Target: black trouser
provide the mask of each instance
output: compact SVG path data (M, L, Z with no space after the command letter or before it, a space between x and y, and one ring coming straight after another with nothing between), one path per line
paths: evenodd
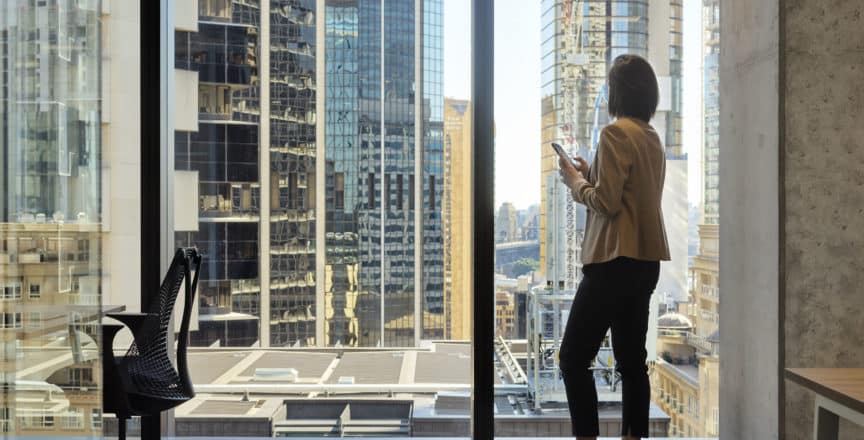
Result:
M564 380L574 436L599 436L597 398L594 377L590 367L598 352L607 331L611 326L613 351L616 361L616 369L622 378L622 435L647 437L650 391L646 362L647 353L645 349L650 297L658 282L660 263L620 257L609 262L583 266L583 279L574 298L560 349L560 367Z

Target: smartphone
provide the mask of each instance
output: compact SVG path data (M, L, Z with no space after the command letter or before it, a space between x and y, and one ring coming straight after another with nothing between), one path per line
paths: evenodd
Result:
M579 169L578 164L574 160L574 159L567 154L561 145L553 142L551 145L558 155L563 158L569 161L574 168Z

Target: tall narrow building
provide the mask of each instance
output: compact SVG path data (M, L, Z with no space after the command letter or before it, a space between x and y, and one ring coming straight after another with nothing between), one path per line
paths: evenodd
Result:
M324 141L318 142L316 135L319 95L316 53L320 48L316 25L316 0L270 0L262 9L262 14L269 12L269 23L262 22L262 33L269 37L260 61L269 66L263 80L262 96L270 96L269 102L262 102L262 111L270 115L262 129L261 148L269 151L261 156L262 196L268 201L261 224L264 247L260 254L262 270L262 315L266 328L262 322L263 344L274 346L315 345L316 341L316 220L316 162L319 148L325 146Z
M189 228L175 225L177 246L197 246L206 254L198 287L198 330L191 334L191 344L198 345L249 346L261 341L261 328L267 328L261 320L261 267L259 263L259 249L269 244L260 237L262 209L260 170L259 162L261 123L259 99L261 94L260 39L260 4L256 1L235 2L206 0L198 4L199 10L178 14L177 22L186 24L175 33L175 88L181 96L191 95L192 103L177 100L175 111L174 167L178 176L186 176L185 180L175 184L186 186L188 191L197 191L198 199L187 201L198 205L198 219L191 219Z
M324 266L323 299L324 343L367 346L414 346L420 339L444 337L443 246L441 207L443 187L442 2L436 0L347 1L326 0L326 107L324 156L326 177L318 184L326 203L324 227L326 253L318 253L318 263Z
M472 107L470 101L446 98L444 110L444 186L442 214L444 222L443 226L444 242L444 275L445 321L447 325L445 339L464 340L471 340L471 319L473 282L473 265L472 246L468 245L472 239L472 221L473 217L472 188L473 171L472 148Z
M691 306L693 316L695 340L716 346L719 342L719 330L721 291L719 284L720 275L719 182L719 104L720 0L703 0L703 43L704 47L703 84L704 127L703 138L703 217L698 229L699 239L698 254L694 257L690 276L692 277ZM704 415L704 434L719 436L719 351L702 349L699 358L700 384L700 414Z
M442 215L443 191L442 0L294 0L250 1L200 0L196 18L176 34L177 67L193 74L178 73L176 90L197 89L196 104L185 109L176 124L175 163L178 179L198 188L199 219L176 229L177 244L196 245L205 250L205 267L201 274L198 330L192 335L195 344L242 346L413 346L423 339L445 337Z
M607 1L565 0L548 4L542 12L542 32L541 147L541 213L540 217L541 265L548 281L564 289L575 289L580 277L581 261L580 249L584 228L585 209L574 203L558 177L557 156L548 144L555 141L573 154L593 159L600 130L610 122L606 102L606 76L615 58L623 54L635 54L647 58L657 74L661 92L658 110L652 122L663 140L669 159L683 159L681 141L681 84L682 0L638 1Z
M720 46L720 0L704 0L703 7L703 23L704 27L703 40L704 47L703 88L703 141L704 145L703 156L703 223L709 225L717 225L719 220L719 109L719 68Z

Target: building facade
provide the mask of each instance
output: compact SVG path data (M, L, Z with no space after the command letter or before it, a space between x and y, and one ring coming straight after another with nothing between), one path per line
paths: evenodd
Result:
M541 168L541 212L540 216L541 266L547 277L557 285L563 283L563 289L574 289L579 279L580 259L579 250L584 228L584 208L573 203L557 177L557 156L548 144L556 141L572 154L592 159L600 131L609 121L606 104L606 75L616 57L623 54L638 54L651 62L660 83L661 95L657 113L652 122L663 140L669 158L682 158L681 131L681 108L682 0L616 2L583 0L564 0L545 3L542 13Z
M703 0L703 24L704 28L703 37L704 50L703 83L704 128L703 137L704 148L703 155L703 224L717 224L719 220L719 72L720 40L720 0Z
M700 418L700 409L699 397L700 393L699 382L695 380L696 369L693 372L694 376L681 371L680 367L659 360L652 371L652 380L654 387L652 394L654 403L670 416L669 437L691 437L705 435ZM689 365L684 368L691 368Z
M473 258L470 246L464 245L472 240L473 223L473 211L471 187L473 183L472 137L472 109L470 101L445 98L444 115L444 187L442 213L443 218L445 298L445 321L448 327L444 338L456 340L471 340L471 318L473 283Z
M718 225L699 225L699 252L694 258L690 268L691 302L691 315L697 331L697 335L704 338L709 336L719 328L719 304L720 300L719 277L719 230Z
M205 251L205 268L201 274L198 331L192 336L197 345L264 346L413 346L422 338L442 338L445 332L444 253L442 214L444 167L442 72L442 5L440 0L374 1L301 0L255 1L201 0L196 17L176 33L176 68L198 74L175 88L197 88L196 105L176 111L195 115L178 117L174 169L193 172L189 179L198 190L199 217L187 231L177 226L177 245L195 245Z
M260 163L261 151L259 140L267 118L261 118L260 100L264 68L260 66L261 19L260 3L205 0L198 3L198 9L177 18L178 23L190 22L175 32L175 88L182 94L193 94L193 105L178 102L175 110L174 169L179 172L192 172L190 192L197 190L198 219L187 231L175 226L176 246L197 246L205 255L198 287L199 314L198 331L192 333L191 342L195 345L249 346L261 340L261 267L259 263L259 251L262 247L260 225L268 204L263 206Z
M694 308L693 303L679 303L679 313L672 312L659 318L658 352L659 358L651 367L652 401L671 416L669 437L719 437L719 333L716 329L708 336L700 336L703 332L693 320L694 316L691 312ZM678 317L669 326L670 316ZM676 325L684 321L687 325Z
M500 207L496 218L495 233L495 239L496 243L506 243L520 240L519 233L519 223L517 210L511 202L505 202Z
M422 338L444 338L444 260L442 226L444 108L442 82L442 3L436 0L407 0L380 2L328 0L326 14L326 56L325 177L322 182L326 203L324 223L326 253L317 255L324 269L323 295L326 343L368 346L413 346Z
M508 340L515 338L516 330L516 305L514 295L506 291L500 290L496 292L495 311L495 332L496 338L501 337Z

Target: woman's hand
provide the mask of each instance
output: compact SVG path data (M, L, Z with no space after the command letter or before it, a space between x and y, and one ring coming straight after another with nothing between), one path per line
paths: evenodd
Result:
M580 156L576 156L575 158L574 156L574 162L577 166L577 170L581 172L584 176L588 176L590 167L588 163L585 159Z
M560 170L559 172L565 185L573 191L581 182L585 182L586 180L582 172L569 162L563 158L559 158L559 166ZM579 161L580 167L584 164L584 160Z

